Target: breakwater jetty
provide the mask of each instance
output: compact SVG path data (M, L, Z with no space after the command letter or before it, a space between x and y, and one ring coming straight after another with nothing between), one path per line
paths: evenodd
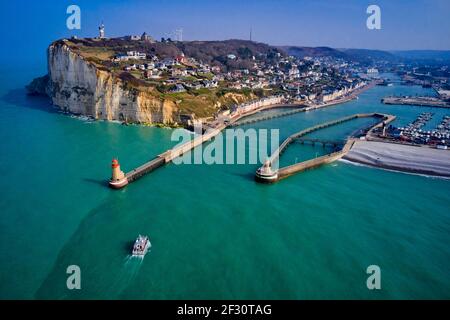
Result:
M209 128L204 134L196 136L195 138L183 144L168 150L140 166L124 174L123 173L114 174L114 170L118 169L114 167L116 159L113 160L113 174L111 179L109 182L109 186L115 189L119 189L124 187L130 183L135 181L141 177L172 161L174 159L193 149L203 143L210 140L220 133L226 126L224 123L214 128ZM119 177L119 179L115 179L115 177Z
M207 130L202 134L198 135L191 140L185 143L168 150L129 172L125 173L120 169L120 165L117 159L113 159L112 168L112 176L109 182L109 187L116 189L120 189L143 176L170 162L174 159L188 152L198 146L212 139L228 126L232 126L236 121L253 114L264 110L282 105L283 98L279 96L274 96L251 102L243 105L235 110L229 117L223 118L205 126Z
M367 131L369 132L373 131L376 127L384 126L395 119L396 116L378 113L368 113L366 114L356 114L327 122L308 128L289 136L265 162L262 167L258 168L255 175L256 181L272 183L296 173L300 172L328 163L332 162L341 158L349 152L356 139L353 137L348 138L341 150L330 153L323 156L301 162L282 168L277 168L281 153L293 142L303 136L318 130L333 126L358 118L364 118L373 117L380 120ZM323 141L322 144L325 144L330 141Z
M397 96L392 96L386 97L380 101L385 104L396 105L403 105L424 106L429 107L446 108L450 108L450 103L442 99L436 97L416 96L415 97L411 96L395 97Z
M116 189L120 189L143 176L170 162L174 159L186 153L205 142L209 141L219 134L223 130L228 127L256 122L266 120L277 117L288 116L300 112L310 111L346 102L352 99L356 98L357 94L374 86L376 82L373 82L352 92L352 93L344 97L321 104L302 105L300 104L286 104L285 99L281 96L268 97L255 101L244 104L225 117L221 117L206 125L206 132L183 144L168 150L129 172L125 173L120 170L120 165L117 159L113 159L112 170L112 176L108 183L110 187ZM294 109L276 114L243 121L238 121L262 111L279 107L294 107ZM313 130L305 132L302 135L334 124L324 124L318 126ZM338 120L341 122L347 121L356 117L352 116L347 120ZM297 138L302 137L299 134Z
M280 112L273 114L261 117L246 119L230 124L227 126L232 127L239 126L253 123L272 119L282 117L289 116L300 112L304 112L308 110L307 107L303 107L301 106L295 105L293 109L288 111ZM248 117L247 115L246 118Z

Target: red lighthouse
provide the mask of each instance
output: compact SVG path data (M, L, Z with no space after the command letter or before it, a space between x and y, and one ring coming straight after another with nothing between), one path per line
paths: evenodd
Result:
M117 159L113 159L111 167L112 167L112 175L109 184L110 187L115 189L119 189L127 185L128 183L127 177L125 175L120 169L120 165Z

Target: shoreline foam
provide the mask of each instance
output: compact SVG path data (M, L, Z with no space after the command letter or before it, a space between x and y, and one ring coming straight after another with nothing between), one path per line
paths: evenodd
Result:
M381 142L367 141L356 141L355 144L349 152L343 159L352 162L393 171L404 172L436 177L450 178L450 152L446 150L440 150L427 147L420 147Z

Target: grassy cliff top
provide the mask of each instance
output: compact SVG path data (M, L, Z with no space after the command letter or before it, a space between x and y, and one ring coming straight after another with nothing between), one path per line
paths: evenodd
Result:
M115 55L129 51L137 51L145 53L148 55L155 55L162 59L169 58L173 58L183 53L187 56L212 66L217 66L226 71L249 68L255 62L275 60L277 54L284 56L285 52L278 48L262 43L244 40L206 41L160 42L156 42L129 40L118 38L105 39L101 40L97 39L83 38L85 39L70 39L65 42L72 48L79 51L84 55L98 58L105 61L111 58ZM233 60L226 58L230 54L235 55L237 59Z
M164 71L158 79L152 79L144 76L144 70L136 70L124 71L125 67L135 63L140 64L149 63L149 59L145 60L113 61L114 57L120 54L125 54L129 51L138 51L147 54L147 57L156 57L161 61L167 58L174 58L184 53L185 57L193 58L198 62L206 63L212 66L219 66L223 72L250 67L256 62L275 57L279 50L265 44L239 40L214 41L170 42L158 42L138 41L119 39L72 39L56 41L52 44L59 45L65 44L74 52L78 54L101 70L109 72L122 81L128 89L145 92L161 99L173 101L177 106L180 113L185 114L193 114L200 118L210 117L220 110L228 109L232 106L264 95L264 90L240 89L231 89L227 81L219 81L217 87L209 88L192 88L186 85L198 83L207 80L212 80L214 75L210 73L203 73L199 72L194 75L184 75L176 78L176 82L185 85L185 92L174 92L175 83L167 83L174 80L172 71L176 69L186 69L188 65L173 66L170 70ZM230 53L238 57L234 60L226 58Z

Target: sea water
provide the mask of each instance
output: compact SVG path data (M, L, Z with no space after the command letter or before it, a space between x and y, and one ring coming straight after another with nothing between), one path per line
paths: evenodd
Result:
M258 164L232 165L166 165L121 190L110 190L107 185L112 157L118 157L124 171L134 168L174 145L171 136L173 130L78 119L56 112L45 97L27 97L24 87L36 74L35 70L2 67L0 73L0 191L0 298L115 299L375 299L450 298L450 181L336 162L292 176L273 185L258 184L253 180ZM361 94L358 100L327 108L242 126L242 129L280 129L280 139L310 126L356 113L377 111L397 115L396 125L404 125L414 120L420 112L431 111L440 120L447 110L407 106L390 106L379 103L382 97L393 94L432 94L431 89L396 85L392 87L376 87ZM289 164L329 152L320 146L294 144L281 157L281 163ZM367 122L350 122L315 133L317 138L333 140L342 139ZM142 260L129 257L133 242L139 234L149 235L153 247ZM366 269L370 264L381 267L381 290L368 290ZM69 265L78 265L81 271L81 290L67 290L67 270Z

